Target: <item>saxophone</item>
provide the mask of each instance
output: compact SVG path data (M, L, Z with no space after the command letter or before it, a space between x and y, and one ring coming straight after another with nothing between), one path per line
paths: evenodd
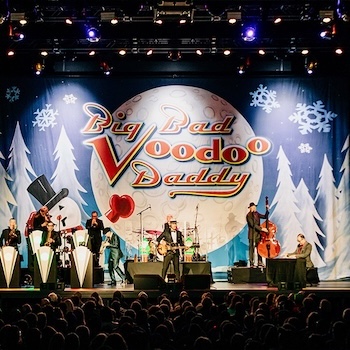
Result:
M16 232L16 228L12 228L9 233L8 240L4 243L8 246L9 246L13 245L16 241L18 236L17 236Z

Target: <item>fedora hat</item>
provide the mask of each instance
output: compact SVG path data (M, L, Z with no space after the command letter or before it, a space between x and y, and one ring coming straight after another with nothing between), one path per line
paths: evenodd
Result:
M248 207L249 208L253 206L255 206L257 205L253 202L251 202Z

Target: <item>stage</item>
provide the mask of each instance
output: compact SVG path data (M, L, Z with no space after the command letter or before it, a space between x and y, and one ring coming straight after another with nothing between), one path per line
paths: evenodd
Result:
M215 281L206 288L197 288L193 285L190 289L186 289L194 300L198 300L204 292L210 291L216 303L220 303L224 301L224 297L231 291L235 291L239 294L249 294L251 297L256 296L263 300L268 293L285 294L296 293L300 290L279 289L278 287L272 287L265 283L231 283L227 281ZM96 285L92 288L72 288L68 285L62 290L55 290L63 299L68 298L79 292L84 300L88 298L96 291L106 301L110 300L116 290L120 291L126 301L130 302L137 297L141 289L135 288L135 284L130 284L122 285L119 281L115 287L106 283ZM337 281L321 281L316 285L300 289L308 294L315 293L320 299L325 298L340 303L346 307L350 307L350 280L341 280ZM29 287L23 287L19 288L4 288L0 289L0 300L3 310L14 305L21 305L27 302L31 304L40 301L40 299L47 296L52 290ZM164 293L168 294L171 299L176 300L179 294L184 288L183 284L177 283L166 283L161 289L143 289L148 295L150 299L155 301L160 295Z

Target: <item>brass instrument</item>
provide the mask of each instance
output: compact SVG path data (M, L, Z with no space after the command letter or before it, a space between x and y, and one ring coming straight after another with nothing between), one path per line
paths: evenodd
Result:
M8 246L13 245L11 244L15 243L15 240L17 240L16 228L12 228L9 233L8 239L5 244Z

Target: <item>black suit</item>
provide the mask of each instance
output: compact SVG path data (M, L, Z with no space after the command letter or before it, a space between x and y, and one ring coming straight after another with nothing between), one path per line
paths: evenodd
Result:
M8 246L13 246L17 251L18 249L18 244L22 243L21 242L21 235L19 230L14 230L14 234L16 235L11 236L13 235L10 236L11 229L9 228L2 230L2 234L0 240L0 247L10 245Z
M61 237L59 232L55 231L51 231L51 237L50 237L53 241L53 242L49 244L50 248L54 251L61 246ZM43 231L42 234L42 239L40 245L41 246L45 246L48 238L48 231Z
M94 255L95 253L95 264L98 265L100 248L101 248L102 238L102 231L104 230L104 226L103 221L97 218L96 220L96 224L92 226L92 219L88 219L85 226L88 231L89 236L91 245L91 250Z
M163 279L165 279L167 271L169 267L171 261L173 261L174 269L175 274L178 281L180 280L179 259L180 253L179 249L175 249L177 250L169 250L165 256L164 257L163 263L162 274ZM176 241L174 242L172 238L171 231L168 227L163 232L157 239L158 243L163 239L167 242L167 244L174 246L183 246L183 240L181 231L176 230Z

